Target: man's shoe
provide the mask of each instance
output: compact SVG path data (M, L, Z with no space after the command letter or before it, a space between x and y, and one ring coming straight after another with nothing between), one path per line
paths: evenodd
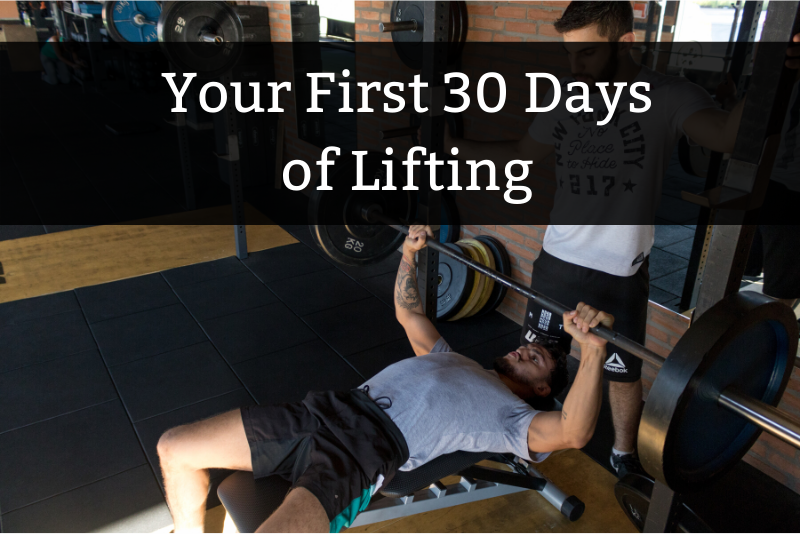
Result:
M634 453L623 455L617 455L612 453L610 457L610 463L617 475L619 479L630 473L641 475L645 475L646 474L636 454Z

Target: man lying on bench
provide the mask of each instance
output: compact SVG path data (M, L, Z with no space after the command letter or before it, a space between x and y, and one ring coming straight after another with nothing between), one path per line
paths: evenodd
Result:
M417 285L415 256L432 233L429 227L414 226L405 242L396 282L396 316L405 329L417 357L390 365L356 390L345 392L310 392L302 402L270 406L250 406L169 430L159 439L158 448L168 501L177 531L202 530L209 482L208 468L223 468L254 472L255 479L279 473L292 482L292 488L279 508L258 528L262 532L336 532L350 525L368 505L372 496L400 470L409 471L439 456L456 451L487 452L509 452L538 463L554 450L583 447L593 434L600 409L606 342L587 331L601 323L611 329L614 318L583 303L563 317L565 329L582 347L579 371L561 411L539 412L524 400L557 395L567 384L566 352L549 342L528 344L494 360L494 370L485 370L477 362L453 352L423 312Z

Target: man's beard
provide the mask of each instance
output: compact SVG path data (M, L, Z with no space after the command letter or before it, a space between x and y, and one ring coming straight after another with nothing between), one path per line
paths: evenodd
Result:
M589 85L589 89L590 93L595 93L600 91L596 83L603 82L610 83L616 76L619 66L619 60L615 50L612 49L612 53L610 58L596 79L593 77L594 82ZM573 76L585 76L590 77L586 74L580 73Z
M493 362L493 369L499 374L504 375L515 382L523 384L532 387L535 385L529 384L528 380L522 376L509 360L505 356L495 358Z

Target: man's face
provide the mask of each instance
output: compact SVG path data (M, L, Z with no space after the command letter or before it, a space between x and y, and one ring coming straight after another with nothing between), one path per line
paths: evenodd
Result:
M534 390L536 395L544 397L550 395L550 387L547 382L555 367L555 363L551 354L544 348L538 344L532 344L522 346L502 357L496 358L493 364L495 371L506 376L516 382L530 387Z
M564 48L568 55L572 73L576 80L587 84L591 92L597 92L596 82L611 82L616 75L619 64L618 47L616 43L609 42L608 38L599 35L596 24L588 27L568 32L563 34Z

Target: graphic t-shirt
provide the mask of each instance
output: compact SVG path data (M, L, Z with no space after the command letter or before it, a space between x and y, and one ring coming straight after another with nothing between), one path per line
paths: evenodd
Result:
M654 225L548 225L543 241L543 249L563 261L615 275L625 277L634 275L650 253L654 242Z
M457 451L478 452L511 453L529 461L542 462L550 452L534 453L529 451L527 443L528 429L537 411L516 395L503 383L495 371L485 369L474 360L454 352L441 338L427 355L402 360L386 368L359 387L369 386L368 395L374 400L385 397L391 400L391 406L384 410L401 431L408 445L409 459L399 470L406 471L416 468L439 456Z
M558 106L550 112L538 114L529 129L529 135L538 142L555 146L556 193L550 219L551 225L596 225L600 227L577 241L564 238L571 234L575 237L578 229L562 229L557 240L554 235L545 237L544 247L552 255L569 262L621 276L633 275L642 262L634 263L641 253L648 256L652 242L653 229L635 228L614 232L612 226L635 223L651 227L660 200L662 180L676 143L684 135L683 122L699 110L715 107L714 102L704 89L680 77L659 74L643 66L639 74L622 92L613 118L605 126L598 126L609 114L601 93L590 94L591 113L570 113L566 106L568 98L580 94L578 89L568 92L567 85L576 80L570 76L560 81L562 94ZM639 93L647 95L651 102L650 109L643 113L632 113L629 107L643 108L643 103L631 95L629 88L638 81L650 84L649 92L638 88ZM555 96L552 88L542 101L542 105L551 103ZM612 96L616 90L613 85L607 89Z

